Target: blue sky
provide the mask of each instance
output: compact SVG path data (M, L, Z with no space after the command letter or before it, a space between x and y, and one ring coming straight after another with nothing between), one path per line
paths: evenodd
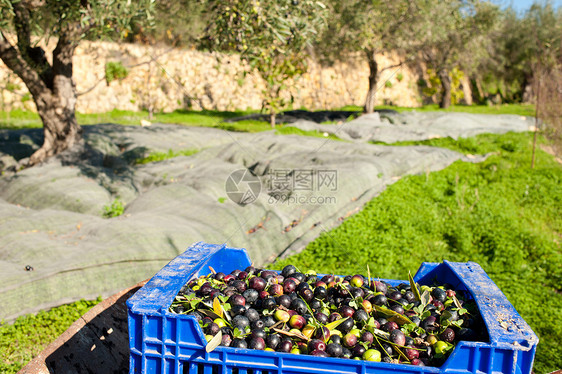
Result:
M510 5L519 13L525 12L533 3L533 0L493 0L493 2L502 6L506 7ZM562 0L551 0L550 2L557 8L562 6ZM543 0L538 0L541 2L546 2Z

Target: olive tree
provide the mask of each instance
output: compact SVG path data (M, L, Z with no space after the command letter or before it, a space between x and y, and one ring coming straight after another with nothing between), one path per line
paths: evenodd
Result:
M327 26L318 45L318 49L324 59L330 62L337 60L347 60L354 54L358 53L366 58L369 68L369 87L365 102L364 109L366 113L373 113L380 75L386 70L398 67L405 61L404 57L416 50L417 42L416 28L424 14L418 3L410 0L331 0L329 4L330 8L330 15ZM402 58L398 64L385 67L381 69L377 56L388 52L395 52L400 54Z
M421 55L426 64L435 71L441 83L441 93L440 108L448 108L451 104L452 82L451 72L454 68L462 64L463 58L470 60L475 58L482 52L487 40L487 33L494 25L499 14L498 7L486 1L474 0L431 0L425 8L427 22L421 33L422 42Z
M91 38L110 33L120 33L130 28L131 24L137 20L150 20L154 0L0 0L0 57L6 66L19 76L27 87L35 103L44 128L44 143L29 159L28 166L32 166L70 147L79 141L82 131L76 120L75 109L77 98L76 86L73 80L73 53L83 38ZM47 59L47 53L37 42L44 37L56 37L56 45L52 52L52 59Z
M288 88L288 83L306 71L307 51L325 24L326 7L322 2L315 0L208 0L211 23L206 27L202 41L203 46L215 51L239 53L242 59L263 78L265 83L263 108L269 112L272 127L274 127L276 114L288 104L282 98L281 92Z

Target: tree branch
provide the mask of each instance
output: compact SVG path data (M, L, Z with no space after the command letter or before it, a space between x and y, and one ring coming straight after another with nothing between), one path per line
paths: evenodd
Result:
M159 65L157 59L167 54L175 49L173 46L171 47L160 54L155 56L150 56L150 59L136 64L130 65L125 65L125 68L130 69L131 69L154 62ZM105 76L104 78L99 79L96 83L89 88L83 91L77 93L77 96L81 96L90 92L94 90L98 85L106 80Z
M30 33L30 11L26 8L22 2L13 2L14 18L14 26L16 31L17 37L17 45L19 50L22 55L27 61L31 63L29 56L29 51L31 46Z
M79 21L75 22L70 22L64 25L60 33L59 39L55 48L53 51L53 73L56 75L62 75L68 78L72 78L72 60L75 50L81 39L82 29Z
M406 62L402 61L400 63L384 67L384 68L380 70L381 73L387 70L392 69L399 67L401 67Z
M33 10L42 5L41 1L35 1L21 1L13 3L14 15L14 26L17 37L17 48L22 58L29 64L30 68L36 71L47 87L51 88L52 82L52 76L51 67L45 56L44 50L40 47L32 47L31 42L31 28L30 24Z
M37 99L48 90L48 88L41 78L38 72L33 69L16 48L9 43L4 34L0 31L0 57L9 69L10 69L19 76L26 85L33 97ZM35 102L39 105L42 104Z

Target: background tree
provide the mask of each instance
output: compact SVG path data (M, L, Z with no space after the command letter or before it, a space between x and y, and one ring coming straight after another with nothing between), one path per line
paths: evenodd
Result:
M364 111L369 114L374 111L376 93L381 74L385 71L400 66L402 62L381 69L376 56L383 53L396 52L403 56L410 53L415 49L417 39L415 29L420 19L424 14L416 2L407 0L331 0L329 4L330 8L330 15L327 26L319 43L318 48L322 56L330 62L337 60L344 61L359 53L367 59L369 67L369 89L365 100Z
M462 64L464 55L470 61L478 58L478 54L483 52L486 42L487 32L493 28L499 13L498 7L489 2L477 0L468 1L462 0L433 0L424 8L427 15L427 22L421 36L422 40L421 57L428 67L435 71L441 83L441 93L440 108L448 108L451 104L452 80L451 73L454 68Z
M543 71L550 71L559 64L562 53L562 9L555 10L550 2L544 3L536 2L529 9L519 24L522 31L519 47L517 51L518 55L524 62L523 66L519 66L519 71L512 69L510 65L508 71L511 77L524 76L522 87L524 92L522 100L531 100L536 93L533 93L535 74L537 75Z
M239 53L242 59L248 62L250 67L256 70L265 81L265 88L263 92L264 102L263 108L269 112L272 128L275 124L275 115L287 105L281 94L292 80L306 71L307 49L312 43L325 24L326 7L318 0L269 0L265 1L249 0L209 0L210 21L202 39L202 45L212 50Z
M151 44L162 43L176 47L193 47L197 42L208 22L205 11L207 5L205 0L159 0L155 3L154 14L154 22L148 26L139 22L132 25L132 30L128 35L126 40L132 43Z
M500 12L496 26L490 31L487 46L487 54L480 59L475 61L477 65L471 74L471 79L475 100L481 104L485 102L489 96L499 96L503 102L521 102L524 84L530 77L526 71L527 59L525 45L528 39L523 25L523 21L513 9L509 8Z
M474 85L484 99L487 95L499 95L503 102L519 102L531 99L533 95L534 79L538 58L543 55L544 62L552 66L556 58L556 54L560 52L560 46L562 34L562 8L557 10L549 3L542 2L533 4L525 14L519 15L512 9L508 8L500 13L499 21L490 33L488 47L488 55L483 59L479 61L479 65L472 75Z
M44 143L29 159L28 166L36 164L74 145L80 138L81 130L75 118L76 86L72 78L73 72L72 58L76 47L82 39L107 34L118 34L124 30L129 30L132 23L138 20L150 18L154 0L80 0L0 0L0 57L7 66L22 79L32 96L44 126ZM52 36L58 38L56 46L52 52L52 63L47 59L45 50L38 45L39 39Z

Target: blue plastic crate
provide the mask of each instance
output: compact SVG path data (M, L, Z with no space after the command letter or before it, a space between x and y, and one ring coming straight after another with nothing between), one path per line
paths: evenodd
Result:
M246 268L251 262L245 250L200 242L192 246L169 263L132 297L127 301L130 349L130 373L147 373L170 374L174 373L207 374L299 374L321 373L325 374L346 373L360 374L405 373L531 373L538 338L498 288L478 264L472 262L460 263L445 261L441 263L423 263L414 278L419 284L449 283L458 290L466 291L475 299L488 330L489 342L460 341L442 367L424 367L401 364L392 364L335 358L324 358L312 356L225 347L218 347L210 353L205 352L206 341L202 330L196 320L190 316L171 313L167 310L182 286L191 278L209 274L209 265L219 272L228 273L233 270ZM384 280L395 286L405 281Z

